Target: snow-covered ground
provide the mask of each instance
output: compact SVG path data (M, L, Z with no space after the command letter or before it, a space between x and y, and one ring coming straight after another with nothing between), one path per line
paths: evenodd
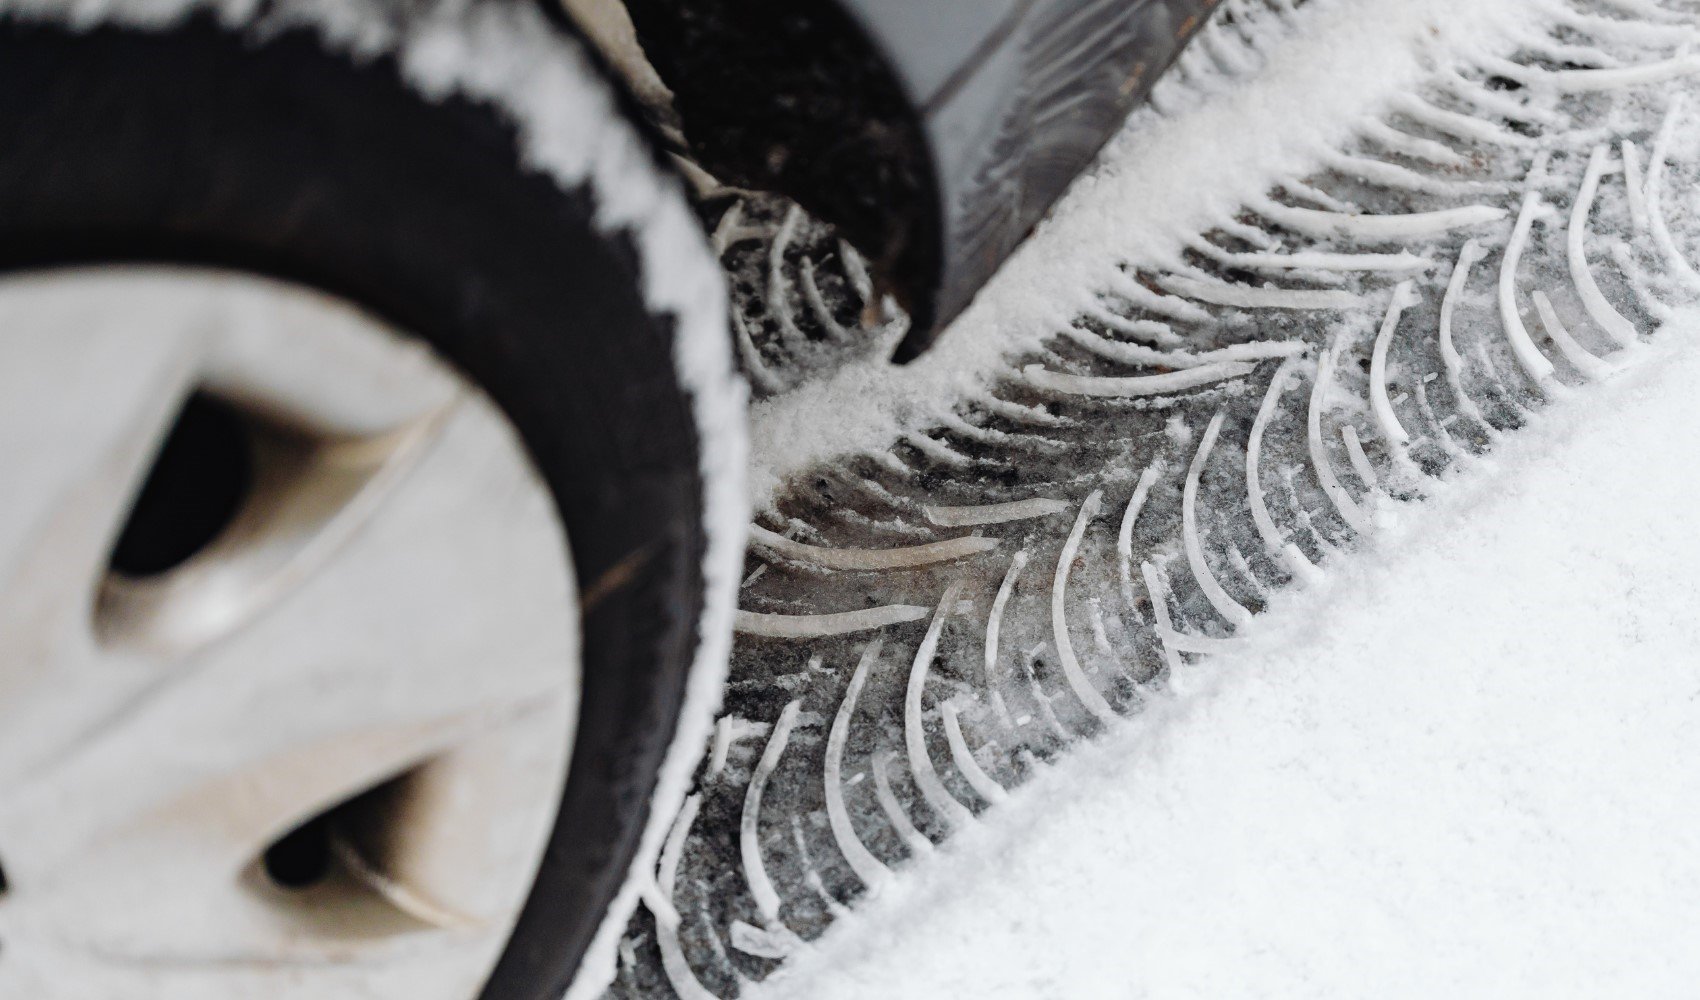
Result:
M1063 763L916 878L842 922L765 995L809 998L1363 996L1693 996L1700 972L1700 752L1700 344L1685 342L1581 399L1496 454L1489 476L1411 517L1406 527L1315 593L1292 596L1308 634L1255 639L1252 651L1202 662L1177 681L1177 694L1122 733Z
M1688 456L1700 440L1700 317L1682 308L1700 293L1700 19L1691 0L1233 0L1124 133L927 360L899 372L870 357L765 399L755 410L756 511L726 700L707 762L661 856L655 905L627 926L616 998L1438 994L1680 994L1700 970L1682 940L1700 907L1700 768L1686 754L1700 720L1700 549ZM784 281L764 293L782 315Z

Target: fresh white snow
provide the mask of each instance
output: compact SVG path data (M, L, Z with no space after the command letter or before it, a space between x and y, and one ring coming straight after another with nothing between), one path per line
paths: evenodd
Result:
M1395 523L1382 542L1262 618L1245 651L1185 667L1163 703L1011 796L1011 802L841 923L757 995L782 998L987 998L1432 996L1693 996L1700 977L1700 753L1700 363L1700 316L1684 314L1625 372L1569 396L1430 504L1382 512Z

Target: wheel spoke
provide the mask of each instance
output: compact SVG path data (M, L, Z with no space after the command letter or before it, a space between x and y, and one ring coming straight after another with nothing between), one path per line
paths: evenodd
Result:
M6 477L0 492L0 778L32 765L64 733L73 731L125 689L126 680L96 669L100 659L90 628L90 611L116 535L149 464L194 385L209 337L204 326L185 321L179 297L123 278L102 286L103 293L124 297L127 309L119 310L77 282L50 275L0 281L0 462Z
M133 309L120 313L88 296L75 284L48 277L8 279L0 296L0 456L7 480L0 494L0 658L9 664L26 659L14 644L31 643L39 654L62 653L70 616L85 611L124 513L154 454L195 383L208 339L204 326L182 322L179 300L124 282L113 292L136 296ZM0 699L10 678L0 671Z

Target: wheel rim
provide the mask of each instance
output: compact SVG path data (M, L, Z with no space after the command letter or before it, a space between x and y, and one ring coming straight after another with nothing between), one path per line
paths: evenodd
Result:
M218 271L163 268L85 268L1 279L0 283L0 743L0 995L214 997L401 996L463 1000L475 994L499 954L533 880L563 788L578 698L576 593L556 508L513 429L491 401L424 348L343 302L298 286Z

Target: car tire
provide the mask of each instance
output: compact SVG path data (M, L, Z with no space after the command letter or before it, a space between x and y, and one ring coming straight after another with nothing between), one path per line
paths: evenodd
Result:
M732 370L719 275L682 195L577 42L527 3L419 4L44 3L0 3L0 274L95 264L182 265L230 270L305 285L341 298L420 338L486 394L510 421L558 506L582 600L582 696L569 776L535 884L482 1000L532 1000L595 989L612 974L614 946L688 782L725 669L741 546L743 391Z

